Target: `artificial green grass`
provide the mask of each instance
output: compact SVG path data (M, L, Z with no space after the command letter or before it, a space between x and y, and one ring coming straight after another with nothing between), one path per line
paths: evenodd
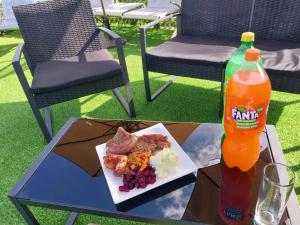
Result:
M11 65L11 61L16 45L22 42L19 32L11 32L0 38L0 135L1 139L0 158L0 224L26 224L8 199L6 194L41 152L46 144L21 87ZM145 100L140 52L138 27L126 25L119 26L114 25L113 30L127 38L128 42L124 47L125 54L133 90L137 115L136 119L147 120L210 122L220 123L218 114L220 83L203 80L184 78L177 79L173 85L153 102L149 103ZM277 130L288 165L292 166L298 177L300 177L300 95L278 92L273 91L267 123L276 125ZM55 133L71 116L80 117L90 117L106 119L129 119L110 90L103 93L86 97L57 105L52 108ZM67 213L58 211L33 208L34 213L42 224L63 224L68 217ZM138 224L133 222L108 219L103 217L94 217L81 215L75 224L86 224L90 222L96 222L104 225L111 224ZM170 37L173 31L160 28L149 32L148 46L152 47L162 42ZM154 89L160 86L168 77L158 74L151 74L151 81ZM298 179L295 189L300 200L300 179ZM26 68L26 75L30 80L30 72ZM112 53L116 55L113 49Z

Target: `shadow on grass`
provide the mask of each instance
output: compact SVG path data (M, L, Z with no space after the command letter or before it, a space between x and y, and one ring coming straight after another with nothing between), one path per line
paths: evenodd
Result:
M267 121L268 124L276 125L276 124L279 120L279 118L281 115L285 106L293 105L299 103L300 101L300 100L297 100L289 102L283 102L279 101L271 100L269 108L269 111Z
M294 190L295 188L296 195L300 195L300 187L295 187Z
M178 121L210 123L220 123L221 119L218 116L219 102L219 90L212 88L211 89L182 84L175 82L157 98L152 102L147 102L145 96L143 81L132 82L133 95L137 114L137 117L132 119L163 121ZM80 100L76 99L71 101L59 104L51 107L52 110L55 132L72 116L78 117L82 116L106 119L131 119L123 109L111 91L107 91L97 94L91 95ZM27 133L26 129L21 129L33 125L38 126L34 119L33 114L27 102L19 103L6 103L0 104L0 111L1 115L6 115L7 119L2 120L2 129L12 129ZM271 100L270 107L270 114L268 120L268 124L276 124L283 110L286 105L295 104L294 102L287 103ZM155 79L151 79L152 88L155 89L162 85L165 82ZM299 150L299 146L296 146L286 150L285 153ZM12 122L18 127L11 127ZM99 107L97 104L99 101ZM90 104L88 103L94 101Z
M300 171L300 164L295 164L297 165L290 166L291 169L295 172L296 172Z
M0 66L0 78L3 78L13 73L13 72L10 67L11 67L11 64L6 64L8 65ZM8 70L8 72L4 73L5 72L2 72L6 70Z
M11 63L11 60L10 63L4 66L0 66L0 79L3 78L7 77L8 76L13 75L17 76L17 74L15 72ZM25 72L28 68L26 63L23 59L21 62L21 65Z
M218 117L219 103L219 89L214 87L209 89L210 88L199 87L177 83L174 83L157 98L152 102L147 102L145 97L144 86L144 82L142 81L131 82L137 114L137 119L165 121L165 120L184 121L220 123L221 119ZM127 114L122 110L121 106L115 107L114 104L118 104L117 100L111 92L105 92L106 95L111 97L110 101L87 113L85 115L89 117L99 117L100 114L102 118L113 116L115 118L128 118ZM268 120L268 124L276 124L278 121L282 113L285 106L298 103L298 101L290 102L282 102L271 100L270 105L270 114ZM151 80L152 89L156 89L165 83L156 78ZM98 95L95 95L90 97L86 102L91 100Z
M14 51L17 45L18 44L10 44L8 45L0 45L0 79L8 76L14 74L14 71L11 64L13 56L10 56L12 57L8 59L7 54L10 54L11 51ZM24 63L21 64L24 65Z
M14 51L14 50L18 44L9 44L7 45L0 45L0 63L4 62L7 62L7 60L5 61L3 59L4 56L12 51Z
M300 151L300 146L298 145L296 146L295 146L288 148L284 149L284 153L287 154L287 153L296 152Z

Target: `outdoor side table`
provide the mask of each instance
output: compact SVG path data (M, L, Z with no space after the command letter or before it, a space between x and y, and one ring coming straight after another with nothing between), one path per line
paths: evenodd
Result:
M11 191L8 196L28 224L39 224L29 209L30 205L41 207L63 210L72 212L66 224L72 224L75 220L78 213L82 213L154 223L179 224L224 224L218 214L218 198L220 186L220 142L222 134L222 124L204 124L167 122L163 123L173 136L199 168L197 174L191 174L155 189L118 205L114 205L94 147L103 143L114 136L118 127L122 125L128 132L134 132L153 125L158 122L106 120L79 119L71 118L62 128ZM259 160L256 164L255 182L250 210L250 216L252 219L255 206L263 166L270 162L277 162L284 163L283 153L274 126L267 126L261 137L261 155ZM282 217L281 224L298 225L300 220L300 210L295 191L293 191L287 205L287 209ZM252 224L251 218L246 224Z

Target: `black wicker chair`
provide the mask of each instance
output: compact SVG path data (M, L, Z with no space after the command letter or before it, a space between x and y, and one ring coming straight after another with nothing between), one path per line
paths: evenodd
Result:
M252 0L221 0L217 1L207 0L183 0L182 3L181 13L176 15L171 15L143 26L140 30L141 36L141 45L145 86L146 96L147 100L151 101L155 98L173 82L175 77L172 78L152 95L151 92L148 71L163 73L172 75L220 81L222 80L226 63L239 43L241 32L249 30L249 20L251 12ZM149 51L146 50L146 31L162 21L166 21L177 16L177 36L153 49ZM223 98L221 93L221 100L220 105L222 105Z
M135 116L135 112L132 93L129 81L126 64L120 37L108 29L103 28L97 29L95 23L91 6L89 0L53 0L28 5L18 6L13 8L22 35L25 43L18 46L12 63L24 91L39 125L47 141L50 141L52 136L51 118L49 106L66 101L99 92L112 89L120 102L130 116ZM104 38L104 33L108 35L115 40L117 48L119 63L113 59L110 53L106 50L106 46ZM31 87L29 84L20 65L21 54L24 53L25 58L33 77ZM125 85L128 101L122 96L117 88ZM45 121L43 120L40 109L45 107Z
M176 15L171 15L148 24L140 28L141 46L146 96L147 100L151 101L155 98L173 82L175 78L171 79L153 94L151 92L148 71L163 73L171 75L190 77L218 81L222 81L221 87L220 106L223 106L223 92L224 70L226 64L232 53L240 43L240 37L241 33L250 30L256 33L257 40L255 44L258 48L262 49L262 57L272 83L273 90L285 91L300 94L300 15L298 11L300 7L300 0L287 0L283 1L269 0L182 0L182 6L181 13ZM146 41L146 31L159 23L177 17L177 36L149 51L147 50ZM223 107L220 107L220 115L221 115Z

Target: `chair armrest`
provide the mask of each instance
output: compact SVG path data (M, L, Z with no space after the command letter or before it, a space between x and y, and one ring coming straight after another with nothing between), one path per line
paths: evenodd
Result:
M175 0L170 0L170 3L178 7L178 9L181 9L181 5L174 1Z
M123 12L122 13L121 15L123 18L124 14L125 14L129 12L134 11L138 9L141 9L146 7L145 3L140 3L139 5L134 8L129 9Z
M112 31L104 27L99 27L101 28L96 28L98 29L106 34L110 37L115 40L119 38L120 40L121 38L119 35Z
M140 28L140 30L146 30L153 27L158 24L162 22L166 21L175 17L179 15L177 14L171 14L169 15L168 15L164 17L160 18L145 25Z
M126 64L125 57L122 44L121 37L119 35L112 31L104 27L100 27L102 28L98 28L98 29L106 34L114 40L116 45L119 62L123 69L123 72L125 76L123 77L125 80L125 82L127 82L129 81L128 74L127 66Z
M15 53L13 57L12 63L13 65L21 63L20 62L20 60L23 52L24 44L19 44L21 45L18 45L15 51Z
M21 44L17 46L15 53L13 57L12 64L15 71L21 84L24 91L27 97L31 94L30 91L30 87L23 70L20 63L21 57L23 52L24 44Z
M176 14L171 14L167 16L161 18L151 22L145 25L140 28L140 39L141 49L142 57L144 57L146 51L147 45L147 41L146 43L147 38L146 35L146 31L151 28L160 23L168 20L178 16L181 15L178 13Z

